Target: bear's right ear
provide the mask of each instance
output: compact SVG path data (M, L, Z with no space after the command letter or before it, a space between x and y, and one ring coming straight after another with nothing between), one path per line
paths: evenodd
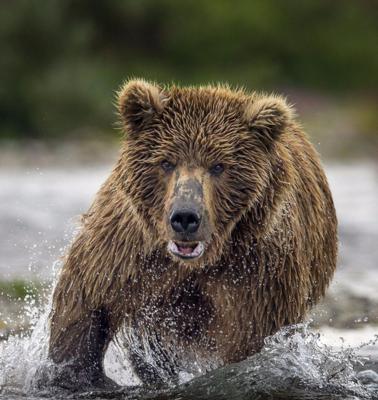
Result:
M118 110L126 130L130 132L138 132L143 129L156 113L161 113L168 99L168 97L159 86L140 79L135 80L131 80L125 83L118 93Z
M256 94L246 105L244 112L244 117L250 131L256 135L266 144L272 143L280 134L284 132L293 120L295 114L293 108L288 104L284 98L274 95L260 95Z

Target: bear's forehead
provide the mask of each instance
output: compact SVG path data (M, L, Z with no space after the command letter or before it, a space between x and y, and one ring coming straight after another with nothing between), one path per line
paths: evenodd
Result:
M244 99L235 92L223 88L203 87L197 88L172 88L168 95L169 100L168 103L168 108L172 108L190 113L194 110L198 112L229 113L239 113Z
M160 119L163 126L167 127L171 130L184 131L190 134L194 134L204 131L210 131L216 134L217 132L223 134L241 128L243 124L242 118L243 106L243 100L232 92L221 88L195 88L181 89L172 89L168 100Z
M241 99L226 92L214 89L179 89L170 93L170 97L154 125L155 135L143 135L143 145L149 147L153 156L158 155L179 162L195 163L200 165L209 164L219 161L233 160L235 153L241 151L244 143L249 137L243 117L243 103Z

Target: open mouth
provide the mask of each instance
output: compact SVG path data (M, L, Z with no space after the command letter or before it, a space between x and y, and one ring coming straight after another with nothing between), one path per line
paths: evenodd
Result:
M168 249L172 254L177 256L183 259L192 259L199 258L203 254L205 247L203 242L177 242L170 240L168 244Z

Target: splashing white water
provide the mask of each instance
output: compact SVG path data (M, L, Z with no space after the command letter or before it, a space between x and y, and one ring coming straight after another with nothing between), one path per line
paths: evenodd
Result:
M190 381L183 386L172 390L184 390L202 394L201 390L206 390L210 398L228 398L243 399L254 393L273 394L295 390L297 398L328 398L326 397L316 397L318 392L338 396L343 394L362 399L374 398L378 386L364 385L359 379L354 366L362 364L364 360L357 355L354 348L346 346L339 349L326 345L320 340L320 335L310 330L307 323L283 329L275 335L267 339L263 350L258 354L240 363L218 369ZM10 337L6 342L0 343L0 393L11 394L15 399L33 392L33 383L39 369L48 365L47 354L47 345L49 336L48 319L50 304L42 312L31 305L29 311L33 316L34 327L30 336ZM127 361L127 349L123 348L119 339L110 345L105 358L105 368L107 375L121 385L137 385L139 382ZM200 374L196 373L182 371L182 380L189 380Z
M11 391L27 393L31 388L36 372L47 359L48 327L47 328L48 311L40 312L33 310L34 315L32 321L33 329L32 334L28 336L21 334L18 336L10 336L6 342L0 342L0 388L6 388Z
M31 328L31 334L22 333L18 335L11 335L6 341L0 342L0 391L19 393L27 394L34 391L34 385L39 372L49 367L51 362L48 359L49 325L49 318L52 302L53 283L48 294L49 300L44 307L39 308L33 298L24 308L24 311L29 317ZM121 385L137 385L141 383L133 372L131 367L127 360L127 354L126 349L119 346L118 342L114 341L110 345L107 351L104 361L105 371L107 375Z
M182 391L197 393L209 393L209 398L224 399L232 398L239 399L249 398L251 394L262 393L267 396L276 393L285 393L294 390L298 399L313 398L358 398L363 399L378 398L378 383L374 384L374 379L378 379L378 375L373 373L365 374L362 380L357 376L356 365L361 367L364 361L357 353L365 346L352 347L343 345L339 348L324 344L319 334L312 331L306 323L283 329L275 335L266 339L265 346L261 352L240 363L220 368L211 360L190 359L187 363L191 368L181 370L180 381L186 385L170 389L179 396ZM11 395L15 400L36 392L35 383L39 371L48 368L51 364L47 356L49 333L49 317L52 295L52 284L47 305L42 309L38 308L37 303L31 299L25 308L33 327L30 335L11 336L7 341L0 342L0 399L4 393L7 399ZM133 344L133 333L128 331L111 343L105 357L105 371L108 376L122 386L131 386L140 384L127 359L127 348ZM377 339L367 344L371 347L377 348ZM318 393L330 393L329 397L316 397ZM54 264L55 274L60 267L60 263ZM345 397L330 397L335 394ZM141 394L138 398L148 398Z

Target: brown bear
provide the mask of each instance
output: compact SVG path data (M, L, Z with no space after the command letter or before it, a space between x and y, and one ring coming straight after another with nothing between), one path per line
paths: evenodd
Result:
M335 270L337 251L337 223L332 198L318 155L295 119L293 110L282 97L231 89L227 86L163 87L141 80L131 80L119 91L118 106L125 137L119 159L110 176L102 186L87 214L83 216L82 228L68 251L53 297L49 356L61 369L60 381L75 381L82 386L112 386L112 381L104 375L103 360L109 343L123 326L129 333L129 358L142 383L174 382L183 366L210 359L213 366L241 361L261 349L264 339L286 325L301 322L310 308L323 295Z

